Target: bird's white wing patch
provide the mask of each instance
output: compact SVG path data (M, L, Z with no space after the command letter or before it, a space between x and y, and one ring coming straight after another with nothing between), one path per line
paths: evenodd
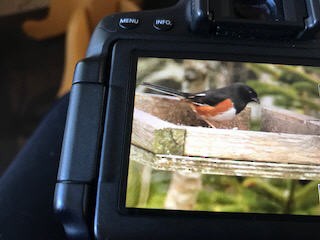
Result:
M229 109L229 110L219 114L215 116L210 118L210 120L217 121L226 121L233 120L235 118L236 114L236 109L233 107Z
M190 99L194 99L196 97L205 97L206 95L206 93L201 93L191 96L187 97Z
M200 106L209 106L209 105L195 102L191 102L195 105Z
M206 93L200 93L195 95L197 97L205 97L206 95Z

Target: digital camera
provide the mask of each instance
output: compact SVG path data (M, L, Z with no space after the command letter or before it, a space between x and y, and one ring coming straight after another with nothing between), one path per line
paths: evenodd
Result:
M320 17L320 1L316 0L182 0L176 5L167 9L116 14L104 18L95 29L85 59L76 64L54 201L55 211L70 239L232 239L236 238L259 239L275 239L318 238L320 222L319 186L320 182L320 101L318 87L320 80L320 42L317 37Z

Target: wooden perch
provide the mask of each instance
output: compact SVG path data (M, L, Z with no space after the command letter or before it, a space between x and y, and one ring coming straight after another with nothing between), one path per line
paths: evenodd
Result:
M136 101L142 101L135 106L152 112L150 114L135 108L134 116L132 138L131 159L156 169L175 171L184 171L226 175L267 177L293 179L320 179L320 136L314 135L262 132L211 128L203 127L192 127L175 124L171 122L182 124L186 122L179 122L179 116L174 114L180 111L180 106L185 103L169 97L142 95L136 95ZM149 103L154 103L154 99L159 102L162 97L169 108L164 108L160 111L161 103L155 105L143 104L142 98ZM190 122L199 120L193 117L180 119ZM152 115L154 114L163 117L166 121ZM165 116L164 109L169 113Z
M152 154L149 151L143 150L133 145L131 147L130 159L157 170L191 172L206 174L235 176L250 177L262 177L269 178L288 179L311 180L320 180L320 166L316 165L291 164L266 162L242 161L222 159L198 157L191 157L171 155Z
M133 126L132 137L132 144L149 151L153 153L169 154L173 154L182 155L184 146L185 138L185 130L177 128L178 126L162 120L149 114L139 110L135 109L134 114Z
M184 156L198 156L215 157L225 159L256 161L267 162L289 163L302 164L320 164L320 136L311 135L283 134L262 132L234 130L212 129L190 128L192 127L186 129L187 133L186 134Z
M261 130L268 132L276 132L296 134L315 135L320 135L320 120L313 117L295 113L287 110L276 108L270 108L264 107L262 110L262 117Z
M224 159L285 163L304 164L320 164L320 136L310 135L286 134L249 131L222 129L218 129L180 126L169 123L139 110L135 110L134 115L132 140L132 144L156 154L170 154L200 157L210 157Z

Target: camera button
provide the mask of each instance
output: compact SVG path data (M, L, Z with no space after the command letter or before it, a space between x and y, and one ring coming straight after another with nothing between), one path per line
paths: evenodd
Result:
M156 30L162 31L166 31L170 30L173 26L173 21L169 19L155 19L153 25Z
M126 17L124 18L120 18L119 21L119 26L124 29L133 29L137 27L140 23L140 19L138 18L130 17Z

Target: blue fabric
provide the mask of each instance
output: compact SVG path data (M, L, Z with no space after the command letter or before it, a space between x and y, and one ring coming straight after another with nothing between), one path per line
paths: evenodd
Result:
M64 232L62 227L55 218L53 210L53 203L54 191L59 163L60 154L69 99L68 95L58 101L50 112L45 118L9 167L0 180L0 239L10 240L19 239L45 240L58 239L65 239Z

